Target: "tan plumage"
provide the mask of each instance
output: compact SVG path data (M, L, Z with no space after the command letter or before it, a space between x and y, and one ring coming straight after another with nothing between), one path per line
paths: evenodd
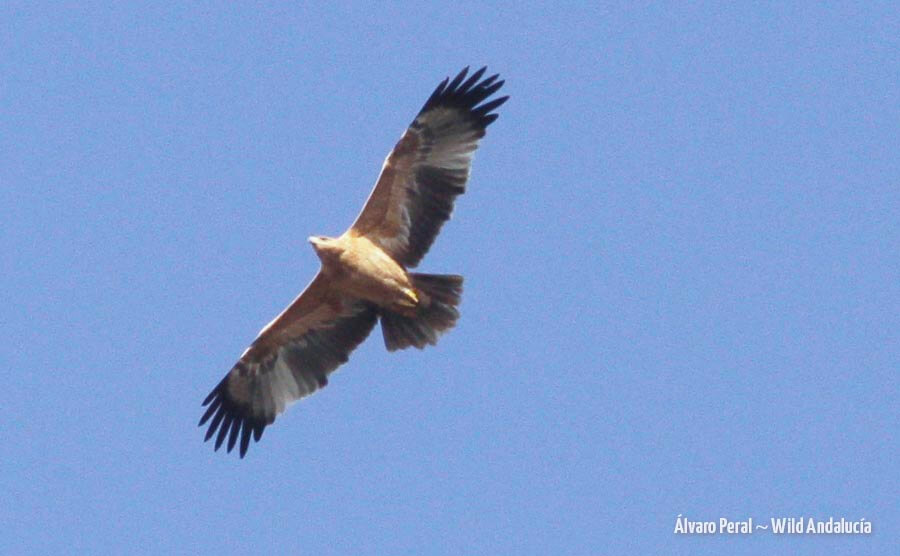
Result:
M386 348L393 350L436 343L438 336L456 323L463 277L452 275L428 275L407 272L421 261L452 211L455 197L464 192L472 156L488 125L498 117L491 112L506 101L506 96L481 104L502 86L496 75L482 80L485 67L466 78L466 68L451 81L445 79L436 89L386 159L373 191L353 225L340 238L313 237L309 239L321 261L321 270L303 292L264 329L202 404L208 406L199 424L210 422L205 440L216 434L216 450L227 440L229 453L240 438L240 456L245 456L251 436L258 441L263 431L290 403L327 385L327 378L369 334L380 317Z

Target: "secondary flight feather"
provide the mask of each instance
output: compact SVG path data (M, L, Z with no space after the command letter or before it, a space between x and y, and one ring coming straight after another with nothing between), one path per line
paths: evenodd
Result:
M289 404L327 385L329 376L369 334L380 319L385 345L389 351L435 344L439 335L453 327L457 320L463 277L409 272L420 263L453 210L455 198L466 191L472 157L487 127L499 116L495 112L509 97L491 98L504 84L496 75L484 78L485 67L468 76L468 67L451 80L446 78L438 85L386 159L369 198L352 226L340 237L310 236L309 240L321 261L320 270L303 292L263 330L202 404L207 407L198 425L208 424L205 440L215 439L216 451L225 443L229 452L237 445L243 458L251 440L258 441L264 430Z

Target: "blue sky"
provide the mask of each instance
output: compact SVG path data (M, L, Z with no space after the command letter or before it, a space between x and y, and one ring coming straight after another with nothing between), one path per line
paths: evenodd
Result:
M811 3L573 6L550 9L539 4L378 5L116 5L7 2L0 9L0 282L4 424L0 429L0 550L5 554L53 553L550 554L885 554L900 532L898 424L900 193L900 9L886 2L826 7ZM294 405L241 460L202 443L200 403L265 323L293 299L319 267L306 236L341 234L362 206L384 157L439 80L468 64L502 73L510 97L477 154L469 187L420 269L466 275L461 321L434 349L388 354L377 330L319 393ZM693 520L795 517L869 519L875 532L867 536L673 535L679 513Z

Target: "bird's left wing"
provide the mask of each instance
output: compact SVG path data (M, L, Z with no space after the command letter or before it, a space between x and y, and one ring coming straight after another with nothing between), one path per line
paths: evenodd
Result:
M293 303L261 331L259 335L234 366L203 402L207 408L199 423L200 427L210 420L206 436L207 441L218 431L215 443L216 451L228 437L227 450L231 451L240 438L240 455L244 458L251 436L258 442L264 430L291 402L308 395L327 384L328 375L347 360L350 354L368 335L377 321L377 307L365 301L334 292L320 272Z
M450 217L456 196L463 193L468 179L472 156L487 127L499 116L491 111L505 103L507 96L484 102L503 85L496 75L481 80L486 68L482 68L466 79L466 68L451 81L446 79L437 87L386 159L376 184L359 216L347 233L371 239L396 260L407 267L415 267L426 253L446 220Z

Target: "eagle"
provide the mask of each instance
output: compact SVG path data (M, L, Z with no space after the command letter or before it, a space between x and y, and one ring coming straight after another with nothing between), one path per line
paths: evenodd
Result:
M259 332L255 340L201 404L206 408L198 426L208 425L205 442L215 436L215 451L227 440L228 453L239 443L240 458L245 457L251 438L258 443L266 427L292 403L326 386L329 376L370 333L380 319L385 347L390 351L436 344L438 337L457 323L463 276L414 273L409 271L420 263L453 210L455 198L465 192L473 155L488 126L499 117L494 111L508 100L508 96L490 99L504 84L497 74L484 78L485 66L468 76L468 66L451 80L446 77L432 93L385 160L373 190L354 223L340 237L312 236L308 239L321 262L318 273L294 301Z

